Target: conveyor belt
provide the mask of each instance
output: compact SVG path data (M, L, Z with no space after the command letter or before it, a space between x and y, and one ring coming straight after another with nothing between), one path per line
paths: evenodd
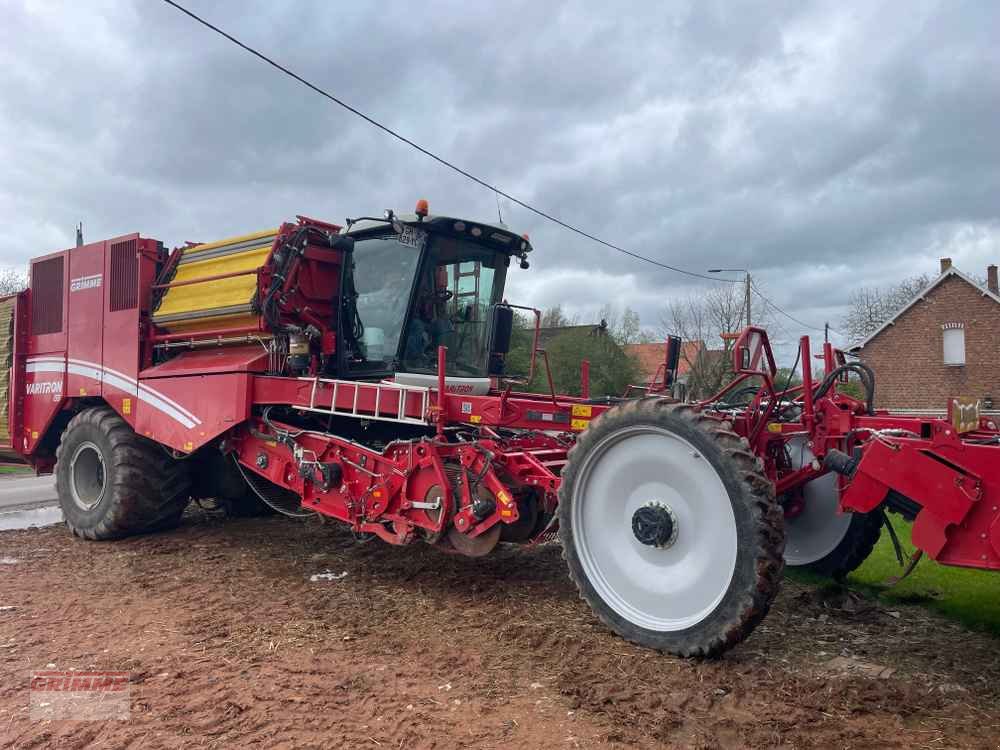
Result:
M153 316L153 322L170 332L203 330L213 328L255 325L258 317L250 308L257 286L257 275L249 274L171 288L167 290ZM276 235L276 229L204 244L184 249L171 282L180 282L258 268L265 262Z
M11 442L9 431L8 409L10 384L9 380L12 361L13 333L12 321L15 308L16 296L11 296L0 300L0 445L9 446Z

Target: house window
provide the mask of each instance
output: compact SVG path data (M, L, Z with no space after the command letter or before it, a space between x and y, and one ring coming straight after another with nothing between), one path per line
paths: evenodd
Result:
M947 323L942 326L943 330L943 361L946 366L961 366L965 365L966 356L965 347L964 324L958 323Z

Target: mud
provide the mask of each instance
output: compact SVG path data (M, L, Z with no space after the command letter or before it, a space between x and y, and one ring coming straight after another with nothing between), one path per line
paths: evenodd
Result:
M749 640L719 661L685 661L634 647L606 631L588 612L565 575L559 547L507 548L480 560L448 556L422 545L399 549L377 543L359 544L340 527L280 518L231 520L194 508L177 531L111 543L75 541L61 526L0 533L0 578L0 745L22 748L338 747L373 748L779 747L783 748L896 747L996 747L1000 733L1000 644L912 606L886 610L853 594L786 582L770 616ZM58 668L126 670L131 674L131 717L123 722L32 721L29 715L29 672L53 664Z

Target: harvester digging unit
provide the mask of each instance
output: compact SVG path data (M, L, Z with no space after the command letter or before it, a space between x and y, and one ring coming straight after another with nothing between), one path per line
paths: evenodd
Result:
M639 398L591 399L585 362L581 364L581 396L521 393L505 363L516 315L502 294L511 260L527 269L530 241L498 225L431 215L421 200L414 215L350 220L345 228L303 217L271 231L168 251L159 242L133 234L54 253L31 261L30 287L7 306L11 335L9 428L13 446L40 472L55 472L65 522L78 536L99 541L176 525L191 498L216 498L238 513L265 505L288 514L322 514L346 523L357 535L398 544L425 543L468 556L486 555L500 542L531 544L559 534L570 574L592 610L614 631L639 644L683 655L717 655L746 637L766 613L778 587L784 561L840 575L863 561L879 534L886 508L914 520L913 540L928 555L946 564L1000 568L1000 454L997 428L972 409L956 409L953 420L891 416L872 409L874 376L824 346L825 377L813 380L808 339L801 340L804 386L783 390L775 386L772 352L763 329L746 328L733 346L736 380L714 399L700 404L678 404L663 394L676 364L677 341L666 355L663 375ZM855 372L869 395L861 401L838 392L837 383Z

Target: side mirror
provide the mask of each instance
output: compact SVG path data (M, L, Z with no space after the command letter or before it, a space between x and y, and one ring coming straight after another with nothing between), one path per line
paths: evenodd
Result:
M667 350L665 362L664 385L666 387L673 385L678 367L682 344L682 340L676 336L669 336L667 340Z
M509 352L514 324L514 311L510 306L500 304L492 307L488 341L489 363L489 375L499 375L503 373L505 356Z
M750 349L746 346L741 346L739 354L740 358L740 369L745 370L750 370L751 360Z

